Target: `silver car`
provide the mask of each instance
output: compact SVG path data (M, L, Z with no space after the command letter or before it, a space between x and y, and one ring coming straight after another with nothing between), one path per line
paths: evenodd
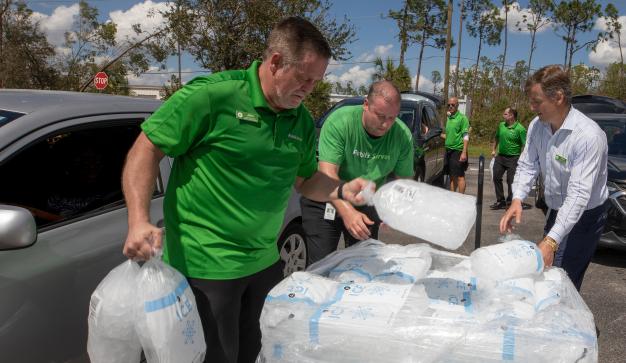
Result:
M139 124L160 106L160 101L107 95L50 91L0 90L0 362L87 362L86 345L88 312L90 295L105 275L124 260L122 249L127 230L127 213L121 190L121 174L126 154L140 131ZM301 225L298 195L293 194L277 244L287 273L305 268L306 247ZM163 221L162 204L172 160L164 158L160 164L160 171L151 205L152 222L158 225Z

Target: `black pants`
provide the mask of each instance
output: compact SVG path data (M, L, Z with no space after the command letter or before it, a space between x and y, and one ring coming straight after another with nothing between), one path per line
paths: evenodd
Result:
M512 186L519 156L513 156L497 155L494 163L493 172L493 179L497 202L504 202L505 200L503 186L503 176L506 171L507 177L508 195L506 201L511 203L512 199Z
M460 161L460 157L463 151L461 150L446 149L446 152L444 162L444 173L449 175L451 177L465 177L465 173L468 167L468 160Z
M189 278L189 282L195 297L203 328L207 348L205 362L233 363L237 362L246 363L254 363L261 349L261 334L259 320L265 299L270 290L282 279L281 261L255 274L241 278L230 280L212 280Z
M338 244L341 234L343 233L346 248L361 241L352 236L345 227L342 219L337 213L334 220L328 220L324 219L325 209L326 203L318 202L302 197L301 202L303 225L307 241L307 266L320 260L337 249ZM377 239L379 228L381 221L373 206L364 206L355 208L365 214L375 223L369 227L371 238Z
M570 232L560 244L554 259L554 266L561 267L565 270L577 289L580 290L586 270L593 256L602 233L607 217L607 211L610 203L608 200L603 204L590 210L586 210ZM558 211L552 209L548 215L544 231L544 237L549 231L555 222Z

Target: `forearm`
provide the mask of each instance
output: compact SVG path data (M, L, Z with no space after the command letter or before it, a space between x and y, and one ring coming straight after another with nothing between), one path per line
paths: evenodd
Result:
M333 199L337 199L337 188L340 180L332 178L325 174L319 171L317 171L311 178L305 179L295 188L304 196L309 199L320 202L326 202Z
M331 201L332 205L334 206L338 214L342 217L346 216L347 214L355 210L355 208L349 203L343 200L335 199Z
M463 142L463 149L462 151L463 153L467 153L468 146L469 142L468 137L469 136L464 137Z
M141 223L149 222L150 218L150 201L155 189L155 182L158 175L158 169L159 161L163 158L164 154L153 145L142 133L133 147L129 152L123 172L122 181L123 190L127 205L128 211L128 221L129 227Z

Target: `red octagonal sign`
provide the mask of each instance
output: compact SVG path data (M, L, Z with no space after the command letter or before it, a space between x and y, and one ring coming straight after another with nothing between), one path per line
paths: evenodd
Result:
M99 72L95 75L94 80L94 84L96 88L96 89L101 90L106 88L108 84L108 77L106 73L104 72Z

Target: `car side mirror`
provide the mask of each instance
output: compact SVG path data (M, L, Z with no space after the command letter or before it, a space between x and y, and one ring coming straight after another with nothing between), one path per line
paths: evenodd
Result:
M33 244L36 240L37 236L37 229L35 220L31 213L26 209L19 207L7 205L0 205L0 250L20 248L26 247Z

